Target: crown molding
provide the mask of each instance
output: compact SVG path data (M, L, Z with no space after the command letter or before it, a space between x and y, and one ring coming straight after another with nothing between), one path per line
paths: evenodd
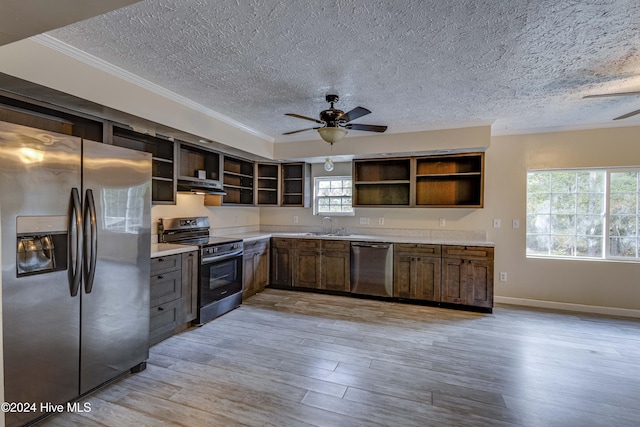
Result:
M212 118L272 143L274 142L274 138L268 135L247 126L242 123L180 95L151 82L112 64L63 42L47 34L42 34L29 38L42 45L52 49L127 82L142 88Z

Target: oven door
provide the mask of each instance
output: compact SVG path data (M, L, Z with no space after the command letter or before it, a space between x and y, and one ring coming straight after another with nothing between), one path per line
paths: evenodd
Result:
M242 262L243 258L242 253L212 258L211 260L202 262L200 270L200 281L199 306L204 307L212 303L234 294L242 291Z

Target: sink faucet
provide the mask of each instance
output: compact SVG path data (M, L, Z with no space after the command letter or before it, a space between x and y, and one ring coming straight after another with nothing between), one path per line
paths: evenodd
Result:
M334 231L333 226L333 219L330 217L325 217L322 219L323 233L324 234L333 234ZM329 220L330 224L330 228L328 232L327 231L325 224L325 220Z

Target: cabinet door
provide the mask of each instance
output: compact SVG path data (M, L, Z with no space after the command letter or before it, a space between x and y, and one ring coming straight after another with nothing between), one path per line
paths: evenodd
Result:
M442 258L442 277L441 300L442 302L458 304L466 304L466 267L465 260L458 258Z
M396 255L394 259L394 297L440 302L441 298L440 286L441 282L441 275L440 258L432 257L404 255Z
M271 257L271 283L275 285L284 286L293 286L292 276L293 272L292 257L293 252L291 248L279 247L277 245L273 245Z
M303 287L307 288L320 289L321 285L321 255L320 250L312 249L295 249L295 277L293 286L298 287Z
M493 261L469 260L467 263L467 291L465 304L480 307L493 308Z
M255 271L254 289L256 292L260 292L265 289L269 282L269 251L266 249L255 254L255 263L254 261Z
M182 304L181 323L186 323L196 319L198 308L197 304L198 286L198 251L192 251L187 253L182 253Z
M243 285L242 289L243 295L243 300L254 294L253 293L256 267L255 269L255 260L256 260L254 252L245 252L243 258Z
M326 251L323 255L321 262L322 270L322 276L321 285L322 289L338 291L350 291L350 252L340 252Z

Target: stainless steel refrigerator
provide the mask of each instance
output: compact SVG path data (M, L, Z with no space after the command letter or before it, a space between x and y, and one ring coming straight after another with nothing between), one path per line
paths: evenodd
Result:
M21 425L42 416L40 403L63 404L132 369L142 369L148 356L150 247L151 154L31 128L0 122L0 226L2 269L2 310L5 402L35 402L35 412L5 414L6 426Z

